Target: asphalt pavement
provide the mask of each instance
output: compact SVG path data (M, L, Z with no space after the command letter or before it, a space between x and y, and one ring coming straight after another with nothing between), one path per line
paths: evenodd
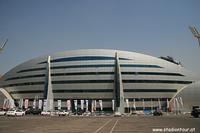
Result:
M156 133L170 133L174 132L183 133L200 133L200 118L195 118L188 116L136 116L124 117L102 116L91 117L81 116L61 116L63 117L55 116L41 116L28 115L21 117L14 117L0 116L0 133L136 133L149 133L153 132Z

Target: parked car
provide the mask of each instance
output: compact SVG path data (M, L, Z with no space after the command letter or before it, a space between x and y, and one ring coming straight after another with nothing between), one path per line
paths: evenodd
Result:
M31 114L36 115L37 115L41 114L42 110L37 109L33 109L31 113Z
M0 116L6 115L6 111L4 110L0 110Z
M89 112L84 112L83 115L86 116L90 116L91 114L91 112L87 111Z
M47 116L50 116L51 115L51 111L43 111L42 110L41 115Z
M138 115L145 115L144 111L140 111L142 110L138 111L135 111L135 114Z
M42 110L38 109L28 108L25 112L25 114L31 114L36 115L41 114Z
M191 115L196 118L198 118L200 114L200 108L198 107L193 107L192 112L191 110Z
M84 111L83 113L83 110L79 109L77 111L73 112L73 115L83 115Z
M32 112L32 108L29 108L25 110L25 114L31 114Z
M119 112L115 112L114 115L114 117L121 117L123 115Z
M154 111L153 114L155 116L162 116L163 115L162 110L158 109Z
M52 110L54 111L50 111L50 116L58 116L59 114L58 115L58 110Z
M65 116L69 115L69 112L68 112L64 110L59 110L58 113L59 116Z
M20 109L10 109L12 110L8 110L6 114L8 116L24 116L25 115L25 111L24 111Z

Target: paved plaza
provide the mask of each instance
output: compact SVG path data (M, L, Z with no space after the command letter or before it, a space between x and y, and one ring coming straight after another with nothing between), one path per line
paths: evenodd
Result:
M65 116L65 117L52 116L50 117L28 115L23 117L8 117L4 116L0 117L0 133L13 133L11 132L18 133L131 133L135 132L140 133L144 132L148 133L153 132L181 132L179 133L185 132L200 133L200 118L193 118L189 116L163 116L159 117L151 116L142 116L120 117L113 117L109 116L101 117L89 117L73 116L69 117Z

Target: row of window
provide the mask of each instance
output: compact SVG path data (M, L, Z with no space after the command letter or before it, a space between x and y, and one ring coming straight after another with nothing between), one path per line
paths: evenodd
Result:
M17 73L27 72L38 71L45 70L47 68L30 68L32 69L27 69L18 71Z
M19 79L21 79L34 78L45 77L45 74L39 74L37 75L29 75L25 76L15 77L8 78L4 81L14 80Z
M60 69L75 68L91 68L106 67L113 67L116 65L112 64L94 64L90 65L78 65L62 66L52 66L51 69ZM135 67L150 68L163 68L157 65L151 65L135 64L121 64L120 67ZM28 72L35 71L46 70L46 68L44 67L40 68L34 68L21 70L16 73Z
M169 80L123 80L123 83L161 83L176 84L189 84L193 82L191 81L183 81Z
M183 81L167 80L122 80L123 83L161 83L176 84L189 84L193 82L189 81ZM52 81L52 84L66 84L81 83L114 83L114 80L65 80L63 81Z
M177 89L124 89L124 92L177 92Z
M78 89L68 90L64 89L66 90L53 90L53 93L98 93L109 92L113 92L113 89ZM124 92L177 92L177 90L175 89L124 89ZM34 93L42 93L45 91L41 90L33 90L31 91L13 91L9 93L12 94L19 94Z
M127 74L140 75L157 75L170 76L185 76L179 73L173 73L159 72L122 72L122 74Z
M68 84L81 83L114 83L114 80L65 80L63 81L52 81L52 84Z
M18 83L5 85L2 87L10 87L19 86L23 86L36 85L44 85L46 83L44 82L26 82L24 83Z
M83 75L114 75L114 72L74 72L72 73L52 73L51 76L68 76ZM121 72L122 75L152 75L167 76L185 76L179 73L173 73L157 72ZM12 80L21 79L30 78L45 77L45 74L40 74L36 75L32 75L17 77L8 78L4 81Z
M133 102L135 99L135 102L142 102L140 101L151 102L149 101L155 102L162 101L160 102L165 101L166 103L167 99L169 101L172 99L170 98L124 98L129 100L129 102ZM74 99L60 98L54 98L54 102L57 102L57 100L62 100L62 102L67 102L65 101L70 100L72 102L75 100L77 100L78 103L80 103L80 100L88 100L89 102L90 104L92 100L96 100L98 103L98 100L102 100L104 102L110 102L114 99L108 98L101 98L103 99L94 98L90 99L92 98L78 99ZM29 98L29 101L33 101L36 99L34 98ZM38 98L37 100L42 99L40 100L44 100L42 98Z
M191 81L184 81L168 80L122 80L123 83L159 83L174 84L189 84L193 82ZM52 81L52 84L74 84L78 83L76 84L81 83L114 83L114 80L63 80L61 81ZM2 87L5 87L21 86L34 85L44 85L44 82L24 82L26 83L21 83L9 84Z
M76 61L82 61L97 60L115 60L116 58L115 57L101 56L79 56L75 57L68 57L55 59L51 60L51 63L59 62L63 62ZM119 58L119 60L130 60L132 59L124 58ZM48 62L46 61L42 62L38 63L40 64L43 64Z

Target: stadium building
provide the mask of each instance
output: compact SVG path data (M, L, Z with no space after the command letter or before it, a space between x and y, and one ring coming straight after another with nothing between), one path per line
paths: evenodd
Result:
M115 50L99 49L87 49L83 50L77 50L60 52L32 59L17 66L5 74L2 78L0 83L0 87L4 88L12 97L14 100L18 101L21 99L28 99L32 102L35 98L45 100L43 99L48 99L48 95L52 95L54 100L54 107L57 108L57 100L62 100L62 108L66 108L66 101L71 100L72 109L74 109L74 100L78 100L78 106L80 106L80 100L88 100L89 110L91 107L92 101L96 100L97 102L102 99L103 111L112 110L112 100L115 100L114 105L115 109L121 112L125 111L130 107L134 107L138 110L150 109L154 109L160 106L165 110L167 107L167 101L170 101L179 91L192 83L196 80L192 73L191 73L179 64L175 62L170 62L166 60L139 53ZM97 104L97 111L99 108L99 104ZM31 102L29 102L29 106L31 106Z

